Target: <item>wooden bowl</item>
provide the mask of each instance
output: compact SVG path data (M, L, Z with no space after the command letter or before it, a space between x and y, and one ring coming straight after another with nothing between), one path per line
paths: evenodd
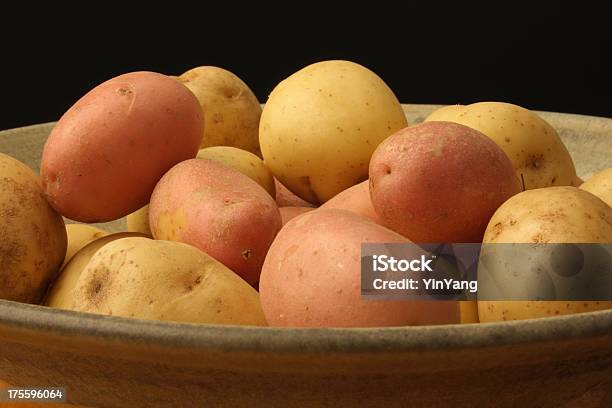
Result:
M362 329L296 329L211 326L147 321L86 314L0 300L0 378L17 385L40 386L66 386L69 402L92 406L124 407L257 406L423 406L478 406L597 407L612 406L612 310L523 321L482 324ZM545 112L541 115L558 130L576 162L579 175L583 178L612 165L612 119ZM0 132L0 149L37 169L41 148L53 124L44 124ZM413 105L405 108L412 123L422 120L435 106ZM120 231L124 224L112 223L105 227Z

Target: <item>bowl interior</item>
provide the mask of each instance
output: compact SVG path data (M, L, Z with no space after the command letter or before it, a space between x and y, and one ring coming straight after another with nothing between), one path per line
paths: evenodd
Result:
M250 346L269 347L273 349L288 347L298 351L307 347L332 347L332 343L340 348L361 345L375 348L382 334L389 341L395 337L404 346L417 347L416 343L406 340L406 334L412 339L422 339L421 335L438 336L438 341L430 344L450 346L483 346L492 338L500 339L499 334L520 326L522 339L546 337L546 332L557 332L571 323L572 327L577 327L578 321L588 325L600 320L610 322L612 311L499 324L459 325L431 327L319 330L303 329L297 330L287 329L199 326L162 322L146 322L133 319L124 320L113 317L95 316L9 302L0 300L0 320L12 325L21 325L25 322L35 329L56 330L63 333L82 336L104 330L106 336L126 336L130 333L141 333L150 341L177 343L193 337L183 335L187 333L225 333L221 337L223 347L246 347L245 338L251 339ZM558 132L573 157L579 176L587 178L596 172L612 165L612 119L550 112L539 112ZM46 139L53 126L53 122L0 132L0 152L8 154L25 163L38 172L41 153ZM440 105L403 105L410 124L421 122ZM125 231L125 219L97 225L112 232ZM520 339L504 335L503 339L515 341ZM601 327L597 325L589 328L597 332ZM250 330L246 337L241 334L243 330ZM172 337L172 333L181 333L177 338ZM373 343L368 343L368 339L378 339ZM453 339L454 343L448 343L448 337Z

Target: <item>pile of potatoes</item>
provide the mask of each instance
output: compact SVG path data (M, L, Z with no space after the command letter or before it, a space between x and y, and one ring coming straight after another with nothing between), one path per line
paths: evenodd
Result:
M110 79L88 92L62 116L45 143L39 176L14 159L0 153L0 298L107 315L198 323L314 327L371 327L483 322L521 319L612 308L612 302L540 302L374 301L361 299L361 244L370 242L403 243L501 242L510 243L611 243L612 235L612 167L581 184L570 155L555 130L537 114L510 103L488 102L445 107L432 113L423 123L410 125L397 98L381 78L363 66L348 61L326 61L307 66L275 86L263 110L250 88L233 73L216 67L199 67L175 77L149 72L133 72ZM112 234L87 224L126 218L129 231ZM62 217L80 222L65 225Z

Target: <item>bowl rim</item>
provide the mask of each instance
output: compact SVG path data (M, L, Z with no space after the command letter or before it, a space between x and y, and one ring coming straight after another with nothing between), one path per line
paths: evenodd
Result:
M59 309L4 300L0 300L0 327L2 331L23 330L55 335L73 342L87 338L104 343L126 342L175 349L179 348L217 350L226 352L293 353L379 353L405 351L443 351L488 347L496 347L528 343L569 340L580 338L612 337L612 309L568 315L504 322L422 326L361 328L300 328L212 325L146 320L94 314Z

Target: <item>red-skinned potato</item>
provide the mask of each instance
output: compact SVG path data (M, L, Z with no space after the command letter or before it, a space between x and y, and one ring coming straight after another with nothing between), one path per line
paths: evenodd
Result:
M311 207L279 207L279 211L281 216L283 227L287 223L292 219L304 213L315 210Z
M521 191L521 185L507 156L494 142L481 133L466 126L449 122L427 122L398 131L380 144L373 155L370 164L370 191L373 205L376 211L390 228L417 243L481 242L487 223L497 208L507 199Z
M459 302L450 301L377 301L361 299L361 244L369 242L392 243L406 243L410 241L396 233L349 211L333 209L319 209L296 217L284 226L270 248L263 267L259 287L262 306L268 324L272 326L307 327L364 327L456 323L460 322Z
M178 162L196 157L203 131L203 113L195 96L184 86L172 78L154 72L133 72L116 77L101 84L89 92L73 105L62 117L52 131L45 145L41 163L41 173L47 198L53 207L61 214L71 219L84 222L102 222L120 218L146 205L157 182L165 172Z
M332 208L348 210L379 224L384 225L382 218L375 211L371 201L369 187L369 180L367 180L358 184L343 191L322 205L320 208L334 209Z
M156 239L178 241L195 246L224 264L250 284L254 284L258 281L261 268L268 249L276 234L282 226L280 213L272 197L258 184L247 176L232 168L210 160L192 159L178 164L165 174L154 190L149 207L149 215L151 232Z

